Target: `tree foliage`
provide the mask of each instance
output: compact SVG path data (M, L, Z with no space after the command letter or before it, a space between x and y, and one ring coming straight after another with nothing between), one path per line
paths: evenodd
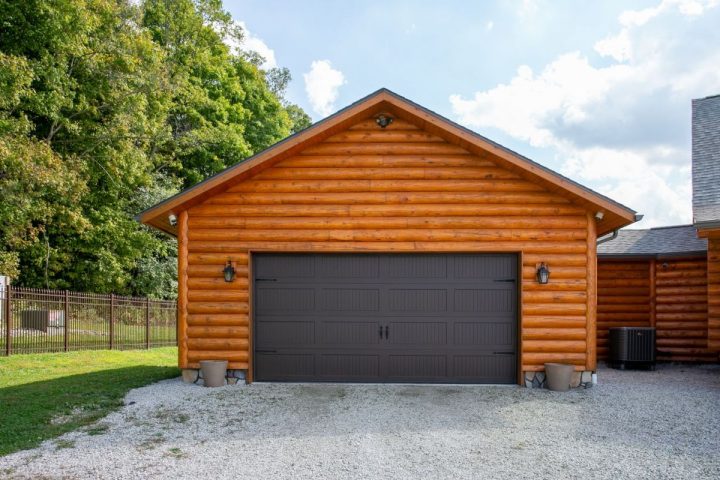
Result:
M310 123L302 109L283 100L289 76L287 69L261 70L258 56L230 49L229 42L242 43L242 32L217 0L146 0L140 3L127 0L0 0L0 196L0 271L17 277L16 283L31 286L158 296L174 296L176 272L175 241L136 223L132 216L160 200L258 152Z

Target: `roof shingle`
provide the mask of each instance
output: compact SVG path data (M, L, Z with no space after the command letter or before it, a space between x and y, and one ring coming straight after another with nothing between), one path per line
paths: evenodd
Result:
M693 193L693 221L696 226L720 224L720 95L692 100L692 171Z
M703 238L698 238L696 228L691 225L653 228L644 230L619 230L617 238L598 245L598 255L607 257L612 256L661 256L699 254L707 251L707 240Z

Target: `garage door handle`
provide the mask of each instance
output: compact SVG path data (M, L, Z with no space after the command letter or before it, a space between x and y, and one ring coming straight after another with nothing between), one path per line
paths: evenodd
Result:
M388 339L389 337L389 326L386 326L385 329L385 338Z

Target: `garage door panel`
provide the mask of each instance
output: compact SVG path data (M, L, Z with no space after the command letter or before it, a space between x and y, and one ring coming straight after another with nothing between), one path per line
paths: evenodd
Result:
M482 323L474 322L458 322L454 324L454 344L462 346L493 347L496 350L514 350L517 342L514 325L508 322L501 322Z
M434 313L447 311L447 291L442 289L412 288L414 289L390 289L388 292L388 309L394 313Z
M379 257L374 257L362 258L355 255L334 254L318 257L316 263L316 278L320 279L325 278L334 279L338 278L349 279L353 279L360 278L366 280L376 279L380 276L379 266Z
M258 378L269 381L279 380L296 380L311 379L316 375L315 364L315 355L310 353L300 354L263 353L256 350L256 371Z
M312 312L315 308L315 290L312 288L299 288L260 288L256 289L256 306L259 311L265 313L292 312Z
M448 377L447 362L447 355L421 354L409 355L390 355L388 365L388 375L390 379L399 380L430 379L440 379Z
M380 304L380 293L379 289L360 288L322 288L319 293L321 309L327 311L341 311L347 314L351 314L361 312L378 311Z
M388 330L388 340L391 345L410 345L418 347L433 346L445 346L447 343L447 324L443 322L390 322Z
M377 345L381 339L379 332L380 326L379 322L375 321L355 321L344 319L345 320L334 322L322 322L320 330L321 345L354 345L358 346Z
M479 378L491 383L502 383L506 382L508 378L512 378L515 374L516 363L514 357L510 355L456 355L453 359L453 376L461 380L466 379L474 379Z
M287 279L294 279L311 278L315 277L315 268L316 262L312 257L304 254L285 254L281 256L265 256L262 261L253 266L257 277L263 278L274 279L280 277Z
M414 279L412 280L447 278L448 273L448 257L440 255L405 255L400 254L387 257L386 268L386 273L388 278L393 279Z
M258 348L281 346L309 345L315 343L315 322L311 320L303 321L294 320L285 321L279 320L257 322L256 333L256 341Z
M255 277L254 320L256 378L261 381L323 381L469 383L515 383L517 362L517 256L504 254L268 254L254 254ZM302 258L301 267L283 266L283 261L291 264ZM292 273L286 277L283 268Z
M375 378L379 377L380 360L378 355L344 354L324 354L320 356L320 375L325 377L354 379L361 378Z
M508 289L456 289L454 292L454 311L458 312L487 313L503 313L512 314L515 310L515 292Z
M466 255L454 257L454 276L458 279L486 279L491 280L516 278L517 274L517 269L516 258L512 256L497 254L487 254L485 255Z

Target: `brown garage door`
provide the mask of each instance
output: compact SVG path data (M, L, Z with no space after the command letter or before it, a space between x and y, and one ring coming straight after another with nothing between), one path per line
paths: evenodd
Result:
M517 359L517 256L505 254L255 254L254 261L255 374L258 381L418 382L447 383L515 383Z

